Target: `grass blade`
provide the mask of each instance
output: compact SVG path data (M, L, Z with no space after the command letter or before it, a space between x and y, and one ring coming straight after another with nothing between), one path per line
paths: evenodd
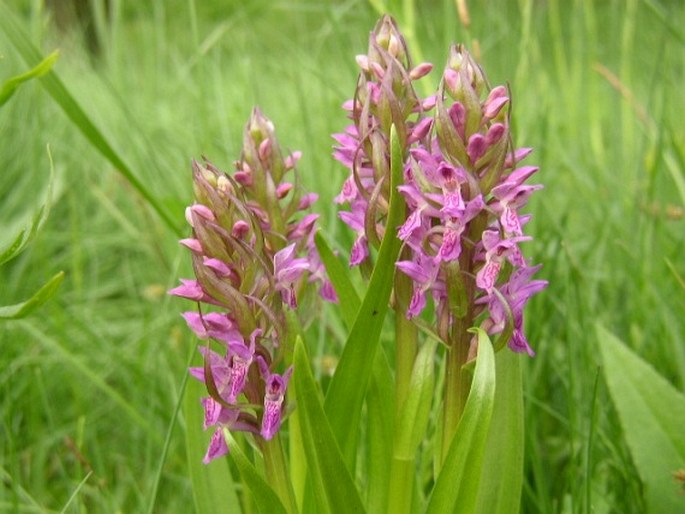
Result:
M85 484L94 472L90 470L83 479L79 483L72 493L67 501L60 511L60 514L65 514L68 512L68 508L77 497L79 493Z
M20 85L27 81L44 75L50 71L54 63L57 59L59 55L59 51L54 51L33 68L25 73L12 77L4 82L0 88L0 107L6 103L16 91Z
M164 222L177 236L181 237L182 231L180 227L147 188L140 181L91 120L54 71L48 71L41 79L42 83L50 95L81 133L114 167L145 200ZM32 43L12 12L4 3L0 2L0 28L4 31L15 48L26 62L30 65L38 63L42 60L41 53Z
M45 284L29 299L21 303L9 306L4 306L0 307L0 319L19 319L27 316L42 305L53 296L54 296L64 277L64 272L60 272L55 275Z
M45 222L49 214L51 208L54 183L54 168L51 153L48 145L47 151L50 164L50 175L44 202L32 217L30 225L21 230L14 238L12 242L2 250L0 250L0 265L16 257L34 238Z
M74 355L57 340L52 338L29 322L24 320L17 321L22 328L45 347L46 351L62 361L66 367L70 367L88 381L83 386L92 387L101 391L107 399L118 405L133 423L141 428L156 442L161 443L161 438L158 432L153 429L148 419L135 409L132 404L115 389L107 383L105 379L89 367L82 356Z

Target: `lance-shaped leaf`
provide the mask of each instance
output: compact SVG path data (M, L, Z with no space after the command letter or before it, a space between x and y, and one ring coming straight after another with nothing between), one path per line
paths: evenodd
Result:
M673 514L685 512L685 496L680 485L674 480L673 473L685 468L685 396L677 390L648 364L602 326L596 327L605 378L622 427L628 447L638 472L644 484L644 493L649 512L656 514Z
M404 200L396 189L402 179L403 155L394 125L391 129L391 170L390 201L385 233L380 248L377 261L372 273L370 283L330 385L325 400L325 409L332 428L349 468L353 470L356 453L356 446L362 406L375 360L375 356L384 319L387 312L389 299L392 288L395 269L394 265L401 246L400 241L397 237L397 228L404 222L405 208Z
M380 351L376 354L374 367L366 398L367 425L367 474L368 478L367 495L367 504L368 512L386 512L387 506L392 455L393 435L395 409L394 382L390 366L384 352Z
M409 392L401 407L396 434L397 442L394 449L394 458L404 460L414 460L417 450L425 435L431 411L431 401L434 394L435 375L434 370L434 359L437 341L430 339L423 344L416 358L410 381Z
M365 512L361 499L345 463L323 409L318 387L314 380L303 343L299 338L296 343L294 355L294 370L293 378L295 386L297 402L297 410L309 472L310 482L316 500L318 513L353 514Z
M275 491L265 480L245 454L227 429L224 429L224 436L229 449L229 453L240 473L243 480L251 492L256 505L261 514L287 514L286 510ZM231 510L226 508L226 512L234 512ZM217 505L213 512L217 511Z
M27 81L41 76L48 73L59 56L59 51L54 51L33 68L25 73L12 77L4 82L0 88L0 107L6 103L16 91L20 85Z
M476 514L515 514L519 513L523 480L524 449L523 393L520 364L522 355L504 349L496 354L496 381L495 404L487 440L476 510Z
M391 465L393 432L392 427L392 420L395 414L394 408L393 379L389 364L385 355L381 353L377 353L366 400L367 404L368 426L367 432L368 450L367 462L368 466L368 484L367 507L369 512L382 512L386 510L389 474ZM348 329L352 329L361 302L349 278L349 269L333 253L321 233L317 232L315 236L316 245L329 277L338 295L343 320Z
M21 253L24 249L33 239L46 221L49 214L52 203L53 190L55 179L54 168L49 147L47 151L50 164L50 175L44 202L37 211L33 214L30 224L21 229L19 233L14 236L11 243L0 249L0 264L7 262Z
M463 414L432 493L426 512L428 514L444 514L448 513L473 514L476 504L488 433L494 406L496 377L494 351L487 334L482 329L477 329L478 339L478 354L470 393L465 406Z
M35 293L32 297L25 301L14 305L0 307L0 319L16 319L26 317L52 297L56 292L64 277L64 272L59 272L54 276Z
M326 269L327 274L337 294L343 320L348 328L352 327L358 311L361 302L357 293L352 283L349 278L349 270L335 255L320 231L315 234L315 244L320 257Z

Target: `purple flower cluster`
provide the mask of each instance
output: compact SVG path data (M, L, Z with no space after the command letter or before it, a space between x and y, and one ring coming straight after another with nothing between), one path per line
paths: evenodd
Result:
M336 201L349 204L351 211L340 212L340 217L357 235L349 257L351 267L369 259L369 244L377 245L385 229L396 230L404 245L397 268L413 280L413 291L405 312L408 319L422 314L431 296L435 307L437 334L449 346L459 337L454 331L479 324L491 334L500 334L514 351L533 353L523 333L523 308L530 297L546 287L547 281L531 279L540 266L529 266L520 249L520 244L532 238L523 234L523 227L531 217L520 212L533 192L543 186L525 183L539 168L518 165L532 150L527 148L512 149L508 90L502 85L489 90L483 72L463 47L453 45L437 94L423 100L417 97L411 82L431 72L431 64L420 64L412 69L404 40L391 18L384 17L371 34L368 54L357 58L361 71L355 98L343 106L350 112L353 123L343 133L334 136L337 142L334 157L351 171ZM383 227L389 194L389 132L394 123L404 154L404 183L397 188L406 202L406 221L399 227Z
M189 369L192 375L206 384L209 396L202 399L205 413L205 429L211 426L216 428L204 461L209 461L225 454L228 450L222 434L222 428L250 432L268 441L278 432L285 407L285 394L292 367L280 375L274 371L284 360L288 344L292 342L288 337L285 310L296 308L309 283L318 282L321 297L336 302L336 296L315 248L313 238L317 216L306 212L317 198L315 194L302 194L294 184L285 180L287 174L294 174L299 151L283 156L276 140L273 124L255 108L245 129L243 151L232 175L225 174L210 163L193 162L193 183L196 202L186 210L186 217L192 229L192 237L180 241L191 253L196 280L181 280L182 285L171 290L171 294L211 306L208 312L192 311L183 314L188 325L200 339L217 341L221 349L218 353L208 346L199 348L204 358L204 367Z

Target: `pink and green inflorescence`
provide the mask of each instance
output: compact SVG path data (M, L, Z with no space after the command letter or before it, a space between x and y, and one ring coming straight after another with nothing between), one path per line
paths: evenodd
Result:
M292 366L279 373L296 336L288 332L287 311L294 312L301 298L311 302L307 295L310 286L317 286L322 297L329 301L336 301L336 294L326 277L313 240L318 215L307 212L318 195L302 193L298 187L295 165L300 156L299 152L283 155L275 137L273 124L256 108L245 129L243 152L232 175L221 172L211 163L192 162L195 203L186 210L186 218L192 229L192 237L179 241L191 251L195 280L181 280L182 285L171 290L170 294L196 301L199 309L182 314L188 325L200 339L217 341L220 351L214 351L209 345L198 347L204 358L204 366L189 369L192 376L205 383L209 396L202 399L205 414L204 429L215 428L205 459L206 463L229 452L222 430L251 432L259 440L269 441L278 433L286 408L285 397Z
M513 149L510 131L510 97L504 85L489 89L483 72L463 46L453 46L436 95L419 99L412 84L433 70L428 62L412 67L405 42L392 19L385 16L371 34L368 54L356 57L361 70L354 99L343 104L353 122L336 139L334 157L351 172L335 201L349 205L350 210L339 212L340 218L357 234L350 255L350 266L363 265L370 258L370 246L377 247L384 234L389 199L390 127L394 124L403 150L403 184L397 188L406 201L406 220L400 227L391 227L405 244L396 268L411 278L413 285L405 311L408 319L419 318L432 298L437 335L450 347L463 327L480 326L492 335L497 334L513 351L533 354L523 331L523 308L530 297L546 287L546 281L532 279L539 266L532 266L523 256L519 244L532 240L522 230L531 217L521 212L533 192L543 186L526 182L539 168L519 163L531 152L530 148Z

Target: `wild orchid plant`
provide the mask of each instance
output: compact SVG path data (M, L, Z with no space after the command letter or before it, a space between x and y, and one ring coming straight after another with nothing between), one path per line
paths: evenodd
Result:
M546 281L532 279L539 268L526 261L519 245L532 239L522 231L531 216L521 212L532 193L543 186L526 184L539 168L519 165L532 149L514 149L510 132L510 97L505 86L490 88L480 67L462 46L452 46L436 95L419 98L413 83L431 72L431 63L412 65L407 46L393 19L385 15L370 35L368 54L356 57L361 70L353 99L343 104L352 122L336 139L334 156L350 173L335 201L348 207L339 218L356 233L348 264L360 267L369 286L360 300L346 270L316 230L317 215L309 213L317 194L301 192L295 166L300 153L283 154L271 122L256 108L245 129L243 151L233 174L223 173L210 163L193 162L194 203L186 212L193 236L180 242L190 250L195 276L170 293L196 301L199 309L183 314L189 326L206 344L199 346L205 365L189 372L206 385L204 429L214 429L204 462L231 454L244 482L243 501L247 510L253 501L261 512L517 512L522 481L521 383L516 353L534 354L524 334L523 309L530 297L545 288ZM303 342L303 328L315 318L314 288L324 300L337 303L349 332L338 366L323 400ZM381 345L383 323L388 307L394 310L395 337Z

